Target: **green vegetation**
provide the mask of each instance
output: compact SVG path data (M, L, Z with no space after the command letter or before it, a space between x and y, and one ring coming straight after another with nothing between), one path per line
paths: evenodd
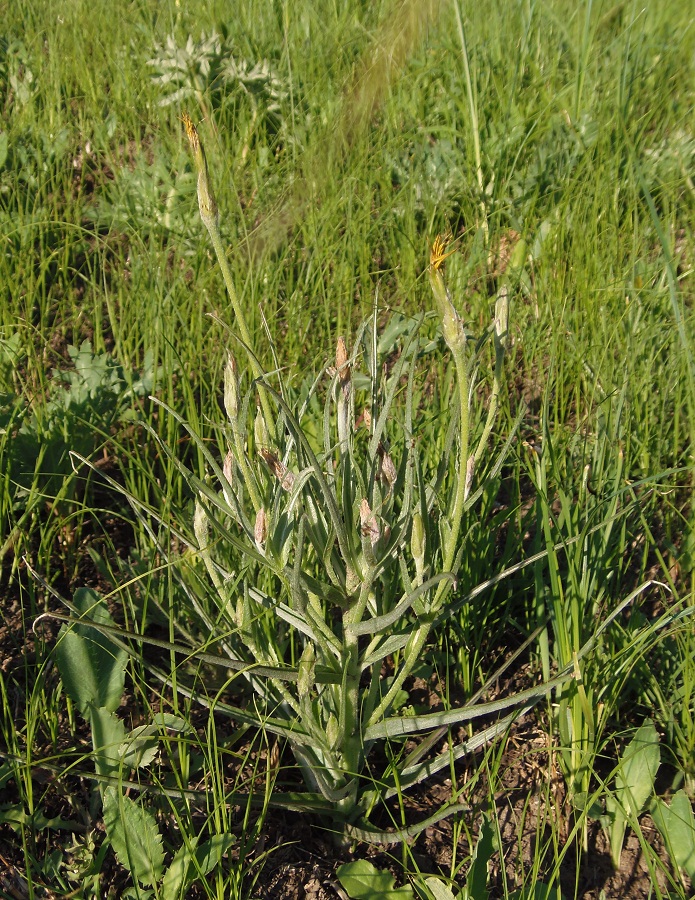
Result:
M272 831L315 842L322 871L352 897L579 897L589 890L616 896L688 897L695 872L695 722L693 457L695 442L695 132L695 30L684 4L533 2L252 2L248 4L132 4L126 15L76 0L40 6L8 4L0 53L0 739L0 892L83 897L266 897ZM424 830L441 835L447 859L423 858ZM383 847L379 861L364 859L367 842Z

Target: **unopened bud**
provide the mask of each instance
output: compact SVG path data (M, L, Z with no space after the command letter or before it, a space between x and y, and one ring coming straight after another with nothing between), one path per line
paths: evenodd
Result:
M257 513L254 528L254 536L256 543L259 547L263 546L266 540L267 534L267 519L264 507L260 507Z
M197 191L201 218L207 229L217 226L218 208L209 180L207 163L204 149L200 141L196 127L188 114L184 112L182 116L182 120L198 174Z
M335 751L338 747L340 735L340 730L338 721L336 717L333 713L330 713L328 721L326 725L326 734L329 746L332 751Z
M362 535L370 540L369 542L373 548L379 540L380 536L380 529L376 517L372 511L367 500L363 499L360 504L360 519Z
M254 436L257 450L268 449L270 445L270 440L268 431L265 420L259 407L254 422Z
M392 459L386 450L382 442L379 442L377 449L380 459L380 466L379 477L384 479L387 483L390 491L396 482L397 478L397 471Z
M411 551L413 558L416 562L424 560L426 539L424 525L422 517L420 513L416 512L413 517L411 536Z
M236 425L237 421L239 404L239 386L237 365L234 356L229 352L227 358L227 363L224 373L224 406L229 420L232 425Z
M227 453L223 462L223 474L225 482L223 485L223 492L226 502L232 507L232 498L230 490L233 482L233 454L231 448Z
M348 361L348 357L347 350L344 338L342 336L338 338L336 350L335 365L341 387L346 397L349 395L351 380L351 370Z
M294 473L287 468L281 460L271 451L262 448L258 451L265 462L279 481L282 488L286 491L291 491L294 486L296 479Z
M475 466L475 457L473 453L467 461L466 470L466 475L464 489L464 500L468 498L473 481Z
M194 533L200 550L206 550L208 543L208 525L207 516L203 507L196 497L194 516Z
M315 680L315 650L312 642L308 642L302 654L298 667L298 677L297 688L300 699L308 695L314 684Z

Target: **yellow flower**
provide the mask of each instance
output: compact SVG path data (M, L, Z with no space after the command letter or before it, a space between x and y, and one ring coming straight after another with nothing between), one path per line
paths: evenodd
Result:
M437 235L432 243L430 253L430 268L437 272L441 267L445 259L450 255L455 252L455 247L447 251L447 246L451 239L451 234Z

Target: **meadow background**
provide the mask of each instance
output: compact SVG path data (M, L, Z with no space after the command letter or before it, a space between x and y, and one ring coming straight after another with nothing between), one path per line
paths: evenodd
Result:
M298 384L333 364L337 337L351 339L375 306L392 366L403 323L434 307L426 272L435 235L452 233L446 276L454 302L471 333L484 333L515 247L525 241L523 272L514 280L504 385L491 445L501 446L523 409L519 428L468 541L460 583L469 589L522 561L539 556L452 613L428 646L405 703L426 709L432 691L446 707L469 699L540 624L542 631L489 689L490 698L528 686L568 665L594 635L593 652L577 660L573 691L544 700L513 734L448 771L449 783L393 808L383 827L409 824L458 788L471 808L407 844L382 847L373 862L404 888L387 879L371 896L465 896L574 897L689 896L695 865L695 665L692 484L695 419L693 264L695 257L695 26L685 3L517 2L300 2L95 4L59 0L50 4L3 4L0 55L0 886L1 896L334 897L337 866L372 855L367 844L335 848L321 823L282 809L282 792L298 782L294 762L259 731L203 707L153 678L147 646L129 661L119 716L132 728L150 725L158 743L132 766L151 787L142 806L155 812L163 865L151 884L103 832L90 733L54 662L59 622L35 619L87 587L108 598L109 615L125 630L172 639L176 621L194 646L206 642L191 612L186 567L201 567L181 535L193 535L193 492L155 435L204 480L205 456L178 421L149 398L157 397L214 446L233 315L197 209L195 173L179 116L190 113L204 141L232 274L264 365ZM453 383L443 343L420 407L422 429L434 447ZM482 355L477 396L483 407L490 390L490 359ZM630 745L649 773L627 777L621 763ZM637 753L658 738L660 769ZM185 876L161 882L177 853ZM599 626L628 596L633 598L600 635ZM186 723L171 735L164 712ZM422 326L436 340L436 317Z

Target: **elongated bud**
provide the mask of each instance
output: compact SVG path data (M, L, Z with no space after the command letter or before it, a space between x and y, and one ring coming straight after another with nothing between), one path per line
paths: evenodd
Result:
M257 512L254 529L254 536L257 547L262 548L265 543L267 536L267 519L265 509L261 506Z
M200 551L205 551L208 545L208 525L207 516L203 507L196 497L194 516L194 532L198 546Z
M343 453L347 451L349 438L351 430L350 423L350 400L352 389L351 369L349 364L346 345L343 337L339 337L337 342L335 364L340 387L340 392L337 403L337 420L339 444Z
M367 500L363 499L360 504L360 519L362 534L368 538L372 547L376 545L380 537L380 529L376 517L372 511Z
M298 681L297 683L298 695L300 699L306 696L308 696L315 682L315 650L312 643L307 643L298 665Z
M326 725L326 734L329 746L332 751L339 749L340 729L336 716L332 713L330 713L328 721Z
M279 481L282 488L286 491L290 492L294 486L296 479L294 473L287 468L281 460L271 451L261 448L259 452L264 461L269 467L275 476Z
M494 341L496 353L504 353L508 342L509 289L508 285L505 281L500 287L497 293L495 304L494 335Z
M415 512L413 518L411 534L411 551L415 565L418 583L422 583L424 579L426 542L426 534L422 517L420 512Z
M464 493L464 501L468 498L472 486L475 468L475 455L473 454L467 459Z
M209 180L207 163L204 149L200 141L196 127L188 114L184 112L182 116L182 120L198 174L197 190L200 214L203 222L208 229L217 227L218 213L218 208Z
M445 251L443 239L439 235L434 241L430 255L429 278L441 322L443 336L452 353L460 353L465 346L466 340L465 330L462 321L453 305L442 275L442 264L447 255Z
M200 555L205 565L211 579L216 588L221 588L221 582L212 560L209 547L208 532L208 517L200 501L197 497L195 501L194 524L194 531Z
M223 494L228 505L233 507L233 500L231 492L231 488L233 483L233 459L234 459L232 450L230 449L227 453L223 462L223 474L225 481L223 485Z
M257 450L269 449L270 445L270 440L268 431L265 420L259 407L254 422L254 436Z
M362 549L365 560L369 567L373 567L377 564L374 549L381 536L378 522L376 517L372 511L367 500L363 499L360 504L360 521Z
M224 373L224 404L226 413L231 424L236 427L238 417L239 399L239 386L237 365L234 356L228 351L227 362Z
M416 512L413 517L411 536L411 551L413 558L416 562L424 560L425 550L426 538L423 520L420 513Z
M397 479L397 471L392 459L380 440L377 450L380 459L379 478L385 480L389 487L389 493L392 489Z
M335 367L343 393L348 397L350 392L351 384L351 369L348 360L347 350L344 338L342 336L338 338L336 350Z

